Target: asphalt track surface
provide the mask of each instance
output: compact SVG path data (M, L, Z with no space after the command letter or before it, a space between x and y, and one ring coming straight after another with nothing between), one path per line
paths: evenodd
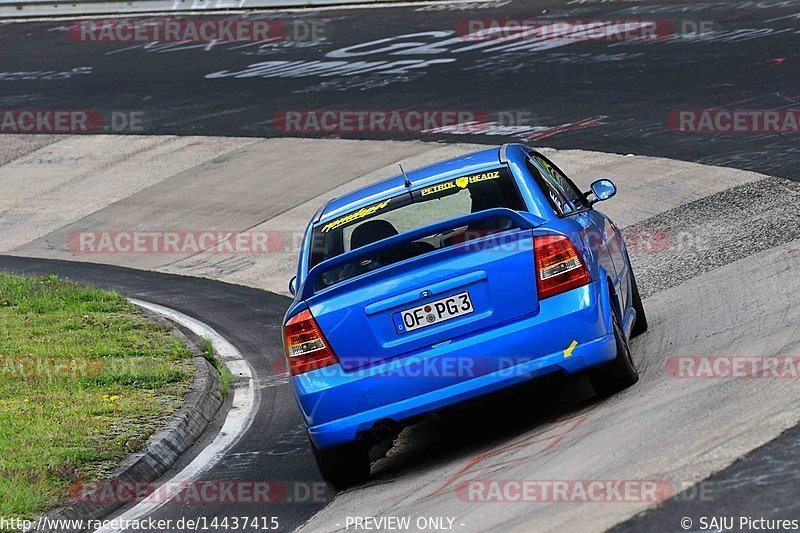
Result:
M282 39L268 43L101 43L76 40L68 30L70 23L38 22L5 25L0 32L0 108L71 109L144 113L141 133L246 136L309 136L311 130L284 132L274 120L281 111L317 109L385 110L434 109L472 110L488 118L484 128L466 136L443 132L338 132L335 136L496 143L518 139L548 146L665 157L752 170L775 176L797 178L798 133L691 133L671 131L667 125L671 111L690 109L798 109L800 66L800 3L795 0L758 2L747 0L698 2L674 1L608 2L514 1L466 5L311 11L262 15L285 23ZM565 39L524 42L467 41L460 30L467 19L537 19L544 16L572 20L656 20L665 25L664 39L654 41ZM300 29L317 23L317 39L304 39ZM371 72L342 71L362 60Z
M431 11L413 7L391 8L390 19L384 10L337 10L283 15L325 20L326 40L306 46L263 47L93 44L70 42L63 25L49 21L0 26L0 71L9 73L51 71L65 74L6 75L0 79L0 108L81 109L145 111L147 127L138 133L256 136L284 136L272 123L276 113L288 109L328 108L349 109L474 109L495 117L500 112L528 112L520 133L510 134L491 124L492 134L453 135L442 132L408 135L399 132L336 134L342 137L488 142L523 140L555 147L651 155L745 169L797 179L798 134L692 134L669 131L665 118L675 109L797 109L799 2L740 2L703 3L661 2L579 3L566 8L555 2L512 2L495 8ZM121 291L133 297L161 304L201 319L246 353L261 381L257 428L244 436L227 461L212 468L206 479L276 479L289 486L306 487L319 482L293 401L281 381L272 379L280 353L279 322L289 299L271 293L213 281L99 265L1 257L0 268L31 273L54 273ZM656 43L577 43L519 52L455 51L466 43L451 43L448 49L424 54L374 53L344 60L384 61L446 59L452 61L397 75L312 77L206 77L211 73L240 72L262 61L327 61L333 51L383 38L419 32L452 32L464 17L536 17L546 8L548 16L576 18L650 18L713 23L714 33ZM680 516L706 513L798 516L798 480L791 467L798 460L796 427L710 478L717 496L710 501L692 497L676 498L619 527L624 531L677 530ZM164 506L157 516L278 516L282 532L297 528L327 504L328 495L316 502L275 505L254 511L251 505ZM485 441L456 433L458 439L467 438L466 449L496 442L537 422L535 416L518 424L500 421L496 436ZM415 466L413 457L390 466L378 482L391 484L393 474ZM414 38L422 44L449 38ZM585 394L578 383L574 399Z

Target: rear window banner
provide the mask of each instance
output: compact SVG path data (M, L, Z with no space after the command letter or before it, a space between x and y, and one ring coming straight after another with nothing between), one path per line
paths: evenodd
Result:
M499 168L463 176L447 180L419 190L413 193L415 199L422 198L428 199L430 197L443 196L457 192L464 189L473 184L507 177L509 171L505 168Z
M381 202L364 207L357 210L346 215L333 220L325 224L320 231L326 233L330 231L376 214L384 210L392 202L392 198L390 198Z

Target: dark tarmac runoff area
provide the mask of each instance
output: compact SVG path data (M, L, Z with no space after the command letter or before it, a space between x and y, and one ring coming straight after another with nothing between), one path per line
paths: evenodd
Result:
M741 1L689 2L504 1L394 7L263 12L249 15L205 15L207 19L266 20L270 27L261 32L251 24L242 35L250 40L231 42L142 42L121 31L104 31L99 23L82 32L76 21L6 23L0 31L0 108L90 110L87 129L155 134L248 136L321 136L496 143L515 140L549 146L666 157L751 170L789 178L797 178L798 140L798 77L800 73L800 4L796 1ZM342 111L453 111L470 120L470 128L448 117L402 125L366 119L373 126L353 127L359 120L343 115ZM540 25L547 17L576 25L593 20L618 22L606 31L543 32L537 38L511 33L473 33L482 28L511 28L527 20ZM339 111L335 118L293 114L311 111ZM13 120L5 121L3 132L16 128Z

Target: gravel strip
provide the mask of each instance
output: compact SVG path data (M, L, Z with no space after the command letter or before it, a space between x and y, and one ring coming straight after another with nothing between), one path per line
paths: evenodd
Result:
M0 166L10 162L56 142L68 138L68 136L60 135L22 134L4 134L0 136Z
M768 178L732 188L660 214L623 229L641 292L645 298L659 292L679 285L697 276L752 255L800 238L800 183L778 178Z

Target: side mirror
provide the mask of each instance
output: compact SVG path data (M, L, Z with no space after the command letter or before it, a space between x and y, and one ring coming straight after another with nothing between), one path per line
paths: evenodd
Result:
M290 279L289 284L289 292L294 296L296 293L296 288L297 278L298 277L294 276Z
M617 192L617 189L614 183L609 179L599 179L592 183L589 191L584 195L587 197L592 194L596 197L589 202L592 205L598 202L607 200L615 196Z

